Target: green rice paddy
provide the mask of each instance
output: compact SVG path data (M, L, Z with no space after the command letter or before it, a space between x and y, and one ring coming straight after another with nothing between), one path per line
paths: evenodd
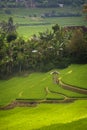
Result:
M5 9L1 9L0 12L0 21L4 20L8 20L9 17L13 17L14 23L17 24L21 24L24 26L18 26L17 30L18 34L26 39L30 38L33 34L34 34L38 35L40 31L41 32L48 30L46 29L51 29L52 26L56 24L59 24L61 26L72 26L77 25L75 26L85 25L87 24L83 15L80 17L60 17L42 18L41 16L46 13L49 13L53 11L57 13L57 14L64 13L68 13L70 12L75 13L79 13L83 14L82 13L81 9L77 8L69 8L64 7L63 9L59 8L48 8L44 9L42 8L26 9L22 8L18 9L19 8L9 9L11 10L11 14L7 15L6 13L5 15Z
M70 66L66 69L62 71L61 72L62 79L65 83L76 86L78 87L87 89L87 74L86 73L87 67L86 63L85 65L72 65Z
M66 95L68 97L87 97L87 95L85 95L74 92L67 90L64 89L57 84L54 83L53 78L50 71L46 73L34 73L30 74L27 76L18 77L14 77L8 80L0 80L0 105L5 105L9 103L10 103L18 98L23 99L44 99L49 98L51 99L53 98L60 99L65 97L62 95ZM63 70L58 70L60 71L60 75L65 83L73 85L78 87L87 88L87 78L86 74L87 70L87 65L71 65L71 66ZM61 94L52 93L51 91L61 93L63 94L59 95ZM78 74L79 72L81 76L78 76ZM45 90L48 89L48 92Z
M83 130L81 129L86 130L87 126L86 124L87 120L87 100L78 100L72 103L68 103L62 104L63 103L57 104L42 104L38 105L35 107L27 107L17 108L9 110L0 110L0 130L26 130L53 130L53 129L58 130L56 129L63 130ZM86 97L86 95L76 93L66 90L65 90L53 82L52 76L50 73L55 70L45 73L33 73L26 76L18 77L17 76L12 78L8 80L0 80L0 106L5 105L10 103L16 99L16 98L25 99L44 99L48 98L53 99L58 99L65 98L61 95L49 92L51 90L56 92L60 92L68 96L73 97L71 96L78 97ZM63 81L67 83L68 83L68 79L69 80L73 82L69 82L70 84L72 83L78 87L79 87L80 84L80 87L86 86L83 88L86 88L87 82L86 77L87 79L87 65L72 65L67 68L62 70L56 70L59 71ZM76 78L78 83L79 84L74 83ZM81 80L78 80L79 78L78 73L80 76ZM46 89L48 89L48 94L46 93Z
M72 103L49 104L40 104L35 107L17 107L13 109L9 110L0 110L0 130L87 130L87 100L78 100ZM46 73L33 73L26 76L27 75L11 77L13 78L6 80L0 80L0 107L8 104L16 100L17 98L22 99L39 99L43 100L50 99L64 99L64 95L68 97L77 97L77 98L81 97L84 99L87 95L80 94L78 93L63 89L63 88L58 85L54 83L52 76L50 73L55 70L51 71ZM65 12L71 12L69 11L76 12L76 13L80 11L81 13L81 10L77 9L63 8L65 9L44 9L46 10L40 9L12 9L11 11L12 15L5 15L4 10L0 10L0 21L3 20L8 20L8 17L12 16L15 24L25 24L28 26L20 26L17 28L18 34L26 39L30 38L33 34L40 34L38 33L44 31L47 29L51 29L52 25L56 24L56 23L62 26L81 25L85 25L87 24L83 16L81 17L72 17L50 18L41 18L40 15L46 12L50 12L50 11L54 10L60 13ZM85 65L72 65L65 69L61 70L56 70L60 72L59 76L64 83L76 86L85 89L87 89L87 64ZM46 23L45 26L41 24ZM34 17L35 14L38 17ZM54 93L51 92L53 91Z
M43 130L54 130L52 129L59 130L69 130L70 127L70 130L86 130L87 128L87 101L76 101L76 102L69 104L42 104L36 107L32 108L16 108L11 110L1 111L0 112L0 130L19 130L38 130L36 129Z

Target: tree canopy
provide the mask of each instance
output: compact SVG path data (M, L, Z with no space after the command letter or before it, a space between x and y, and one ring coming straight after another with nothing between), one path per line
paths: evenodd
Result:
M85 15L87 20L87 4L84 4L83 7L83 12Z
M13 19L11 18L9 18L7 22L5 20L3 23L3 27L1 23L0 34L0 77L3 77L14 74L15 73L26 71L26 70L31 71L47 71L51 69L58 68L62 68L66 67L71 63L87 63L87 28L85 27L61 27L57 24L53 26L52 27L52 31L48 30L44 32L39 33L39 36L33 35L31 39L26 41L21 37L20 38L16 32L16 28L14 29L15 24L14 26Z
M23 6L28 7L58 7L59 4L63 4L69 6L79 6L87 2L87 0L7 0L9 1L5 0L0 0L0 7L25 7Z

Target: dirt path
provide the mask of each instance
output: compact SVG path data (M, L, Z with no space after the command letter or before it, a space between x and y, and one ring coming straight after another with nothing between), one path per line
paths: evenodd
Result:
M86 89L78 88L74 86L70 85L68 85L64 83L63 83L60 79L58 84L64 89L65 89L78 93L87 95L87 90Z
M69 103L74 101L77 99L73 99L67 98L69 99L64 100L66 99L54 100L48 100L34 101L26 101L28 102L24 101L15 101L11 103L6 106L0 107L0 110L7 110L12 109L16 107L35 107L39 104L44 103L48 103L46 104L51 103Z
M15 100L15 101L5 106L0 107L0 110L5 110L12 109L16 107L36 107L37 106L37 102L30 102L26 101L28 102L24 101L19 101Z

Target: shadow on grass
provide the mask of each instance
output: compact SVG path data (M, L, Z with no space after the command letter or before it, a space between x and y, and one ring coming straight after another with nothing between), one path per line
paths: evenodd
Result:
M75 121L65 124L56 124L48 126L45 126L39 129L36 130L87 130L87 118L83 118L85 119L82 119Z

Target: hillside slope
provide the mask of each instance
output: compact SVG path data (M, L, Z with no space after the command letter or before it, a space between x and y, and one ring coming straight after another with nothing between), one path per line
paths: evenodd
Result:
M39 100L46 99L64 99L66 97L77 97L75 98L82 97L87 97L87 95L78 93L77 92L73 92L69 90L63 89L62 87L55 83L55 81L53 79L53 75L50 73L54 71L53 69L52 71L45 73L33 73L26 76L26 75L19 77L14 77L8 80L0 80L0 104L1 106L4 105L11 103L11 102L16 100L17 98L24 99L41 99ZM87 65L71 65L71 66L65 69L61 70L56 70L61 72L59 77L62 78L62 82L63 81L67 84L74 85L74 86L83 88L87 89Z

